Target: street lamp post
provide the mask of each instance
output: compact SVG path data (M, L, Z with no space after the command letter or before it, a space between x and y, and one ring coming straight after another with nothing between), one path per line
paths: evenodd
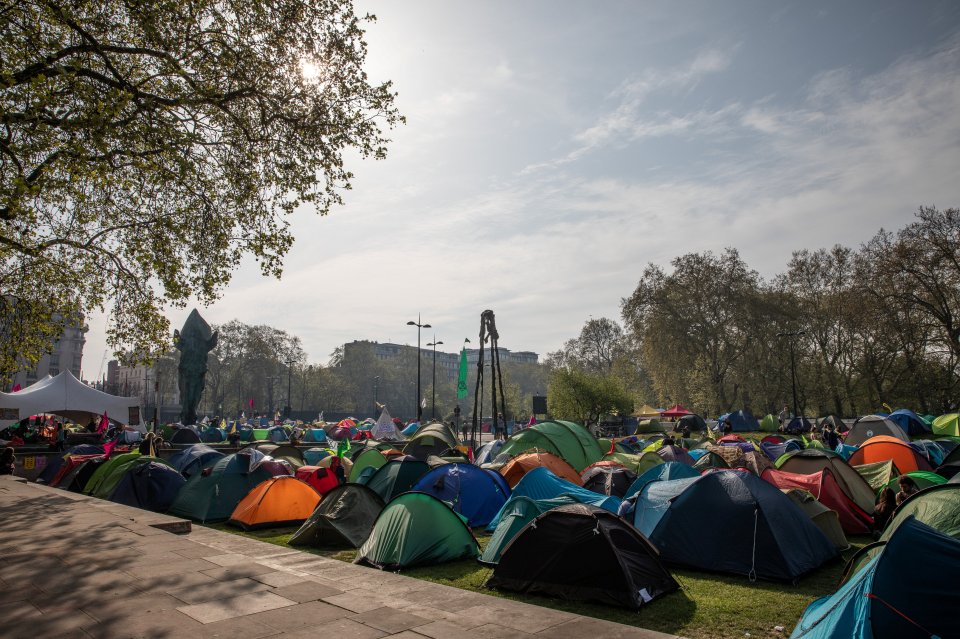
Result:
M378 389L380 378L380 376L374 376L374 417L378 417L377 408L378 410Z
M295 362L291 360L292 361L287 362L288 370L288 391L286 404L284 408L284 418L289 420L292 407L292 400L291 391L292 387L291 385L292 367Z
M421 316L418 313L418 319L416 322L412 321L408 321L406 325L417 326L418 330L417 347L417 391L416 402L417 422L421 422L422 412L422 408L420 399L421 389L421 359L420 355L421 339L421 329L426 328L431 328L431 324L421 323Z
M796 338L800 336L805 335L805 331L797 330L798 331L782 332L777 334L777 338L788 338L791 370L792 397L793 401L793 413L795 417L799 417L797 391L794 346ZM804 424L801 417L801 425Z
M445 343L442 341L437 341L434 333L434 341L426 345L433 347L432 395L431 406L431 415L432 419L435 419L435 403L436 371L436 346Z

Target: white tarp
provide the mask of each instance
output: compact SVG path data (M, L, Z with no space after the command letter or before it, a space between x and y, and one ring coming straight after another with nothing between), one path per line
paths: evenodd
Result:
M35 414L50 413L61 415L82 424L86 423L90 414L100 415L107 414L109 420L141 428L140 401L138 397L124 397L107 394L90 387L77 380L69 370L65 370L55 377L45 377L34 384L15 393L0 393L0 427L6 426Z

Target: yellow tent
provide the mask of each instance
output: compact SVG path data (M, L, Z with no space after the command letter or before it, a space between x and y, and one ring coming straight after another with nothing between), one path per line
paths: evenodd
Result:
M633 414L633 416L641 419L660 418L660 412L656 409L645 403L643 406L636 410Z

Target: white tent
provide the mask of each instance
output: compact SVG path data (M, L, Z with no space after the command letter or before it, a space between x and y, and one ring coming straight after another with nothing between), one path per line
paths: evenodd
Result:
M384 441L403 441L406 439L397 428L393 422L391 417L386 408L384 407L376 423L371 429L371 437L377 440Z
M55 377L47 377L24 389L13 393L0 393L0 428L36 414L45 413L54 413L81 423L86 422L91 414L100 415L106 413L109 419L122 424L128 424L142 429L139 397L121 397L101 392L82 383L69 370L65 370Z

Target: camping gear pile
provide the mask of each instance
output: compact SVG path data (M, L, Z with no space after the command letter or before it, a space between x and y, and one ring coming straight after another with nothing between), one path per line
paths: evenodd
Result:
M301 429L303 448L290 445L286 426L251 429L253 443L242 449L216 449L210 431L177 430L190 442L168 460L132 453L108 455L98 447L76 447L47 469L40 480L66 489L203 522L226 522L244 529L296 527L290 545L359 549L356 562L390 571L473 558L492 568L488 587L636 608L678 588L669 571L670 565L792 584L849 548L847 536L873 533L876 497L885 487L899 492L901 479L908 476L921 490L902 505L881 536L882 547L859 556L834 598L867 591L899 600L885 589L908 563L897 550L908 543L948 549L960 536L960 486L947 480L960 475L960 450L956 414L925 421L908 411L862 417L849 427L836 417L830 423L845 436L834 451L806 434L772 433L755 440L741 434L771 430L771 419L758 420L744 410L720 418L732 427L722 436L700 417L677 405L660 416L684 421L684 437L673 438L660 428L616 440L598 439L577 423L555 420L533 423L506 439L485 445L471 462L455 429L440 422L419 424L405 435L385 410L379 420L348 420ZM829 601L813 603L797 628L824 637L870 614L882 619L875 603ZM478 528L492 535L482 552L473 531ZM217 428L229 438L238 425ZM937 438L912 441L917 433Z

